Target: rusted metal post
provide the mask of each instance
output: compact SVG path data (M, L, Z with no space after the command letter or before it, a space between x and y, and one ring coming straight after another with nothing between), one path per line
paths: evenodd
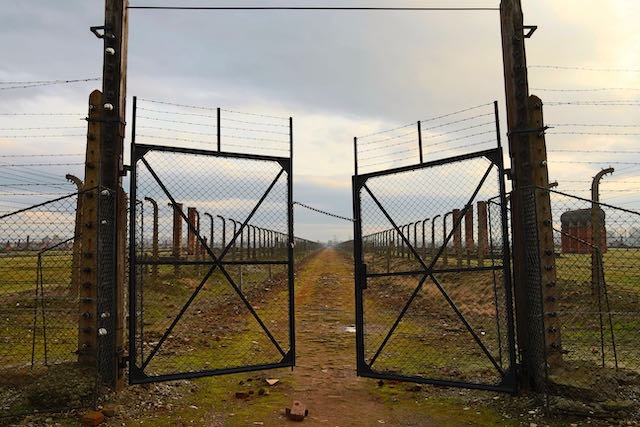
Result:
M74 235L72 255L72 263L71 286L74 293L78 291L80 284L80 268L82 223L82 206L83 196L81 192L83 188L83 182L77 177L71 174L68 174L64 177L75 184L78 192L77 197Z
M603 267L602 263L603 259L602 255L606 246L606 238L603 234L604 230L604 211L600 208L599 197L599 185L600 181L605 174L612 174L615 168L607 168L597 173L593 179L591 189L591 197L592 201L591 208L591 240L592 244L591 253L591 272L592 276L591 283L591 289L592 295L596 295L600 288Z
M209 217L210 221L209 243L208 243L211 250L215 247L214 238L214 219L212 215L208 213L205 212L204 215L208 217Z
M252 254L252 258L255 260L257 257L257 239L256 241L257 233L256 234L257 227L255 226L251 226L253 231L253 238L252 242L253 242Z
M197 253L196 248L196 231L198 227L197 215L197 211L195 207L187 207L187 216L189 223L194 227L187 227L187 255L194 255Z
M152 204L153 210L153 220L152 243L152 261L157 262L159 258L159 244L158 215L159 215L157 202L153 198L149 197L145 197L144 199ZM158 279L158 265L153 263L151 272L152 274L152 278L154 281Z
M237 240L236 236L237 230L237 223L234 219L228 218L232 223L233 224L232 251L232 260L235 260L236 256Z
M465 249L467 261L467 265L471 265L471 259L473 255L475 249L474 234L474 210L473 205L470 205L467 210L464 217L465 227Z
M425 233L425 228L426 222L430 220L430 218L427 218L422 221L422 248L423 256L426 257L427 255L427 249Z
M216 217L220 218L222 222L222 226L221 243L221 252L225 250L226 248L226 221L224 217L220 215L216 215ZM213 246L213 242L212 240L212 244Z
M416 253L418 253L418 245L417 232L417 228L421 221L415 221L413 224L413 238L414 236L413 243L413 248ZM413 254L413 251L409 251L410 258Z
M484 266L485 253L488 249L488 226L487 205L487 201L477 201L477 219L478 235L477 252L478 266Z
M447 217L451 215L453 215L453 211L444 214L443 219L443 249L442 251L443 265L446 266L448 265L448 258L447 225Z
M431 246L430 251L433 257L434 256L435 256L436 251L435 234L435 225L436 219L442 217L440 216L442 215L438 214L432 218L431 223Z
M183 219L182 215L183 203L176 203L175 205L169 204L169 206L173 206L173 229L172 252L172 256L175 262L178 262L182 257L182 225ZM174 266L174 273L176 277L180 277L180 267L177 263Z
M454 226L453 235L454 251L456 258L456 263L458 267L462 267L462 241L461 218L461 209L455 209L452 211L453 217L453 228Z

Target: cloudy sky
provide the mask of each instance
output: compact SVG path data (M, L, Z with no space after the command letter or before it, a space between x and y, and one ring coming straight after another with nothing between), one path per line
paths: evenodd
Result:
M295 133L294 200L340 215L351 218L350 178L353 173L353 138L498 100L501 111L505 107L498 11L346 12L342 11L165 11L130 10L128 104L134 95L144 99L283 117L293 117ZM602 168L615 167L615 173L602 180L602 200L631 209L640 210L640 149L640 33L635 22L640 13L638 0L522 0L526 24L539 26L533 37L527 40L530 89L545 102L545 121L551 128L548 134L550 179L559 183L558 189L586 197L592 177ZM0 38L0 165L0 209L5 212L74 188L63 179L66 172L82 176L84 122L88 93L101 85L98 80L52 85L33 82L94 79L101 76L101 43L88 29L103 22L103 0L27 0L3 4ZM299 5L499 7L499 0L403 1L233 1L194 0L188 5ZM352 235L351 223L296 207L296 234L313 240L346 239ZM186 5L186 1L131 0L130 5Z

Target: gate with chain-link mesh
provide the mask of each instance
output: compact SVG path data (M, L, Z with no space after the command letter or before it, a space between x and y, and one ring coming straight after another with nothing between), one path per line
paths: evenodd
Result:
M130 382L134 383L189 378L294 365L293 292L293 241L291 185L291 151L284 157L224 151L220 149L208 150L162 145L141 144L133 139L131 161L129 339Z
M359 376L503 391L515 391L515 352L510 275L510 258L502 153L500 147L444 159L353 176L354 208L355 212L354 247L356 270L357 367Z

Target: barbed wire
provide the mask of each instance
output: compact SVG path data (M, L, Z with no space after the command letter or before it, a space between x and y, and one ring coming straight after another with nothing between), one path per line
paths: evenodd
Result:
M594 67L574 66L548 65L543 65L533 64L535 65L528 64L526 68L552 69L559 70L580 70L585 71L608 72L640 72L640 69L624 68L598 68Z
M0 82L0 85L11 84L18 84L13 86L4 86L0 87L0 90L19 89L38 87L56 85L77 83L94 81L101 80L101 77L95 77L93 78L78 79L60 80L48 80L28 82L21 82L17 83L7 82Z
M83 165L86 163L82 162L74 162L72 163L41 163L19 164L10 164L0 163L0 166L5 167L33 167L64 166L68 166Z
M211 128L216 128L215 124L208 123L186 122L188 121L177 120L165 119L146 116L137 116L138 119L145 119L155 121L171 123L182 124L192 125L203 126Z
M352 222L356 221L352 218L350 218L336 214L316 208L303 203L301 202L295 201L294 200L293 205L297 205L312 211L328 216L335 218L340 219L351 222Z
M195 109L209 111L217 111L217 107L210 107L200 106L185 104L175 103L166 101L162 101L140 98L137 100L141 101L165 105L175 106L185 108ZM222 111L238 114L253 116L275 119L284 120L288 120L289 118L282 117L255 113L243 112L234 110L226 109L219 109Z
M40 157L57 157L78 156L85 156L85 154L83 153L72 153L68 154L62 153L55 154L57 153L51 153L47 154L18 154L0 155L0 158L17 158Z
M562 106L566 105L577 106L636 106L640 105L640 101L630 100L608 100L598 101L592 100L582 101L578 100L576 101L545 101L544 104L546 106Z
M636 128L640 127L640 125L626 124L598 124L576 123L561 123L557 124L551 123L546 124L551 127L615 127L626 128L630 127L632 128Z
M582 150L560 149L553 149L551 150L547 150L548 153L558 152L579 153L592 153L613 154L640 154L640 151L635 151L613 150Z
M633 165L640 165L640 162L636 162L616 161L579 161L571 160L566 161L560 160L548 159L548 162L557 163L561 163L565 164L566 163L589 164L612 164Z
M0 184L0 187L15 187L36 186L56 186L65 187L71 185L75 185L71 182L67 182L63 183L20 183L4 184Z
M167 128L152 126L137 126L137 129L148 129L165 131L170 132L176 132L186 134L199 135L216 137L218 135L215 133L209 132L187 131L187 130Z
M16 112L8 113L1 113L0 111L0 116L82 116L86 116L86 113L53 113L49 112L45 113L14 113Z
M69 137L81 137L87 135L81 134L34 134L32 135L0 135L0 138L11 139L17 139L38 138L46 138Z
M176 115L191 116L198 117L211 118L216 119L217 115L206 114L190 113L181 112L177 111L159 110L146 108L138 106L135 108L140 111L144 111L157 113L162 114L169 114Z
M604 136L640 136L640 132L588 132L566 131L559 131L551 130L546 132L547 134L554 135L583 135Z
M615 91L640 91L640 88L630 88L614 87L609 88L588 88L574 89L570 89L562 88L564 89L552 88L530 88L530 90L535 91L561 92L592 92Z

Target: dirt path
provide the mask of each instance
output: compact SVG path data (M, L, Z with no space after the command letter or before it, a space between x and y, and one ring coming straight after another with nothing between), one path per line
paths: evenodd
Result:
M311 259L299 273L296 282L297 366L293 374L295 398L305 403L310 413L304 424L311 425L348 426L399 425L430 425L424 415L408 414L393 405L393 399L384 399L371 393L377 385L375 380L356 377L354 314L354 289L352 261L346 255L328 247Z

